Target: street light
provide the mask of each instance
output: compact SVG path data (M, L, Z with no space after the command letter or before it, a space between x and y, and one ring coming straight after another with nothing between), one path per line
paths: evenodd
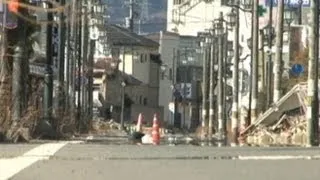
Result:
M227 14L227 22L228 22L230 26L234 27L236 23L237 19L237 15L235 11L235 9L231 9L233 10Z
M270 35L273 40L275 33L275 28L271 25L269 24L263 28L264 34L266 39L269 38Z
M121 113L120 122L121 126L120 127L122 131L124 127L124 117L125 101L125 88L126 84L125 81L122 81L121 84L122 89L121 94Z
M228 49L227 53L228 51L227 55L228 53L228 58L230 58L230 59L234 57L234 50L232 49Z
M219 35L223 35L224 34L224 30L223 23L220 19L214 24L215 34L219 36Z
M284 18L285 22L289 25L293 22L294 18L293 15L294 17L294 9L290 7L286 7L284 10Z
M167 69L168 65L166 64L162 64L160 67L162 73L165 73Z
M243 5L245 9L251 9L252 5L253 5L253 1L251 0L241 0L241 4Z
M215 32L215 28L214 27L208 30L209 32L212 37L216 35Z

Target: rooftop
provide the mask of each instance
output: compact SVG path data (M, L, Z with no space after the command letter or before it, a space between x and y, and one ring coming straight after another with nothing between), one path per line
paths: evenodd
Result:
M114 46L140 46L153 47L157 48L159 45L160 44L156 42L132 32L131 32L127 29L116 25L110 24L104 27L102 26L99 27L101 30L105 28L108 33L107 32L108 40L110 40Z

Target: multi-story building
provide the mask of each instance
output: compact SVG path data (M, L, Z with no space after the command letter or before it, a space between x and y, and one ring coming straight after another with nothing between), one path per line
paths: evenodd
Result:
M228 0L168 0L167 13L167 31L178 33L179 35L186 36L197 36L198 32L202 32L207 31L213 27L213 23L219 16L220 12L223 12L224 18L227 21L227 14L231 12L232 8L227 5ZM249 67L250 56L247 56L251 52L247 43L251 35L251 14L247 12L240 11L240 29L241 29L239 37L240 45L242 47L242 51L241 58L246 56L248 57L240 64L240 68L244 67L244 71L249 73L251 71L246 67ZM233 42L233 32L229 30L228 35L228 40ZM248 102L249 93L245 93L246 97L247 97L244 101ZM201 59L200 62L201 65Z
M202 72L199 48L198 43L198 38L193 36L181 36L176 33L159 31L161 32L147 35L147 37L155 41L159 42L160 46L159 51L162 61L162 70L160 78L160 83L159 104L164 107L164 117L168 125L189 128L195 124L197 124L198 119L197 100L200 98L197 95L197 82L202 78L201 72ZM174 88L176 88L182 97L177 110L178 116L174 122L174 98L173 96Z
M100 56L96 62L96 68L99 68L103 70L102 76L96 79L96 83L100 79L102 84L100 89L101 93L101 99L105 113L110 114L111 112L113 118L117 120L120 119L121 103L121 91L124 84L125 96L125 121L133 121L137 118L139 113L143 113L146 121L152 121L153 113L158 113L161 119L163 116L162 107L160 107L158 102L159 90L159 80L161 60L158 51L159 44L149 39L143 37L131 32L124 28L114 25L107 25L105 29L107 33L108 44L109 50L105 52L105 56L104 58ZM98 75L100 73L96 71Z
M213 21L218 18L220 11L225 15L231 11L231 7L226 4L234 1L226 0L168 0L167 11L167 31L174 32L183 35L197 35L198 32L207 30L213 27ZM239 42L241 47L243 47L241 57L247 57L240 65L241 72L245 73L239 77L249 77L250 67L249 63L250 61L250 50L248 44L248 39L251 38L251 21L252 13L240 10L240 17L239 15L240 27ZM269 19L268 0L259 0L259 4L266 8L266 12L259 19L259 28L262 29L268 24ZM301 24L307 24L309 19L309 11L308 4L311 2L307 0L303 2L301 13ZM289 51L286 33L284 35L285 40L283 48L284 58L283 60L287 71L289 68L289 59L287 55ZM290 1L290 7L295 9L294 21L292 25L299 23L297 20L299 19L299 1ZM241 101L246 107L248 104L248 100L249 96L248 89L248 83L239 84L247 91L239 97L243 96ZM275 28L278 21L278 10L276 4L273 10L273 25ZM233 41L233 32L229 30L228 40ZM270 51L266 46L264 49L274 54L276 50L275 45ZM243 79L243 82L247 82L248 79ZM262 68L262 63L260 63L260 68ZM285 24L283 25L287 26L289 25Z

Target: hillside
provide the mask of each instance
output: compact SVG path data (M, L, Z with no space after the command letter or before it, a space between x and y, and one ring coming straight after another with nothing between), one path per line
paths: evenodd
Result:
M144 33L157 32L161 30L165 29L166 23L166 8L167 0L147 0L148 2L147 4L149 13L147 14L141 14L142 10L141 9L141 0L136 0L138 6L136 6L136 12L138 17L140 12L140 18L144 20L142 21L141 26L141 32ZM129 15L129 8L125 4L126 1L128 2L130 0L104 0L107 2L109 8L108 9L108 14L110 17L110 23L122 25L124 25L124 21L127 16ZM139 24L135 23L135 31L138 32L138 25ZM139 17L135 18L138 19Z

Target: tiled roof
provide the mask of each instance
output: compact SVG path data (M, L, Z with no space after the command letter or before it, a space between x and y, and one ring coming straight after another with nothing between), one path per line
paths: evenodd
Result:
M103 27L104 26L97 27L102 30L105 28L107 32L108 40L112 41L112 45L119 46L131 46L131 45L135 46L139 46L158 47L159 45L160 44L156 42L132 32L131 32L125 28L116 25L112 25L110 24Z
M143 83L143 82L137 79L131 75L130 75L126 73L121 72L123 71L118 71L119 73L119 75L123 76L126 84L129 85L142 85Z

